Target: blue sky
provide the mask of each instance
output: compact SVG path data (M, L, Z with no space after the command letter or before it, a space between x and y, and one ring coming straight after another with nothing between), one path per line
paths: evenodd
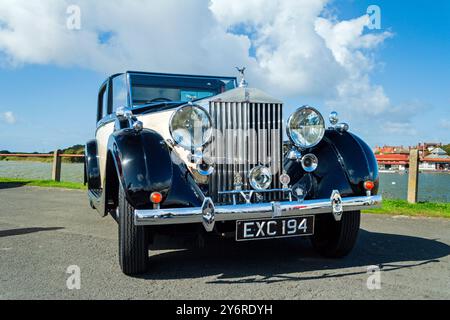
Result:
M338 16L344 19L356 16L371 4L376 4L381 8L382 22L382 29L388 29L394 33L393 38L389 39L377 50L376 54L382 65L379 70L375 70L372 74L373 82L382 84L388 96L394 101L401 106L404 113L417 112L411 124L418 128L418 136L398 135L393 134L386 136L379 132L380 138L374 137L370 139L371 144L412 144L418 141L439 141L450 144L450 128L448 121L450 117L450 1L443 0L429 1L386 1L335 1ZM420 105L420 111L413 107L416 103Z
M434 107L446 115L450 115L450 2L445 0L427 1L386 1L336 1L339 17L348 18L356 15L363 10L370 4L376 4L380 6L382 14L382 28L391 30L394 34L393 38L388 41L378 50L377 54L384 65L380 70L373 73L374 81L382 84L389 96L398 101L419 100L424 103ZM450 135L441 138L450 139ZM430 119L434 115L430 114Z
M325 68L316 79L317 70L309 67L315 60L293 60L294 66L279 64L271 70L268 66L280 60L290 61L291 56L267 55L267 44L284 48L280 43L285 40L290 47L294 41L324 52L324 62L329 60L332 55L323 43L317 44L316 34L298 34L295 39L286 39L285 31L268 36L260 31L267 25L276 26L281 24L273 17L241 15L236 1L232 10L227 8L227 3L216 0L209 9L207 3L194 1L203 20L199 26L183 25L186 8L171 1L151 6L159 8L158 17L167 12L180 17L177 23L131 26L124 16L131 15L133 8L116 9L106 1L99 4L110 12L96 17L88 2L71 0L82 8L82 28L78 34L64 32L47 35L54 37L55 45L39 46L38 41L44 31L26 28L25 23L15 18L13 8L0 19L0 150L45 152L79 143L83 144L94 136L97 89L108 74L131 69L150 71L210 74L235 75L234 65L248 65L250 82L285 100L288 111L300 104L313 104L325 113L336 108L350 124L350 128L373 146L383 144L412 144L422 141L440 141L450 144L450 1L443 1L357 1L344 0L328 2L321 10L315 3L298 13L299 17L326 17L333 24L353 20L365 14L367 7L374 3L381 8L381 29L373 33L380 37L386 31L390 35L369 49L362 48L352 52L356 58L360 52L371 65L356 73L363 79L370 79L360 96L332 96L325 88L352 80L343 72L355 72L347 66ZM381 87L389 102L374 115L371 104L355 116L353 111L358 105L345 106L346 102L355 103L362 101L377 87ZM63 0L60 11L46 7L38 8L39 18L63 24L66 16ZM13 38L24 41L13 41L1 35L8 27L17 32ZM149 45L140 46L130 39L135 34L141 39L148 39ZM224 44L221 53L205 49L211 45ZM204 29L203 25L217 26L217 30L201 36ZM88 43L92 32L101 38L94 46ZM283 73L282 81L276 72L293 69L292 79ZM242 29L244 25L252 26L252 37ZM29 6L28 2L18 2L17 6ZM315 31L305 24L297 27ZM200 50L188 49L189 43ZM363 36L373 32L366 29ZM304 70L307 79L302 83ZM354 50L351 43L347 49ZM185 32L193 36L194 41Z

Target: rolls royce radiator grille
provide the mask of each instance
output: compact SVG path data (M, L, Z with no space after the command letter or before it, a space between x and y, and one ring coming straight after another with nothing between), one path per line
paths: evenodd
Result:
M218 192L235 190L237 185L241 184L242 190L253 190L249 182L248 175L251 169L258 165L264 165L270 168L272 172L272 181L270 189L282 188L278 177L282 174L282 104L273 103L229 102L223 102L211 101L210 106L210 113L214 128L213 138L208 151L210 157L215 164L215 171L210 178L209 185L210 195L215 203L230 203L234 201L238 203L246 202L241 195L234 196L230 194L222 194ZM255 192L251 201L255 201L255 197L260 201L272 201L279 200L282 196L281 192L273 192L259 193Z

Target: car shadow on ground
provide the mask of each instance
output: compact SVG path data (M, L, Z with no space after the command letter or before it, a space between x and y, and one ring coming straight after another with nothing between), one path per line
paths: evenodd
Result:
M21 187L25 185L30 182L24 181L22 182L0 182L0 190L2 189L17 188Z
M4 237L21 235L39 232L49 231L53 231L57 230L64 229L63 227L30 227L28 228L21 228L4 230L0 230L0 238Z
M411 268L422 265L436 263L442 258L450 254L450 246L435 239L425 239L420 237L372 232L361 229L358 242L351 254L343 259L330 259L324 258L315 253L308 240L304 238L296 238L265 241L242 242L238 243L231 239L207 240L204 248L193 246L178 250L160 252L151 250L150 259L150 265L148 273L137 277L145 279L188 279L215 276L209 283L253 283L257 282L268 283L326 278L334 278L367 273L367 266L376 265L384 271L391 271L406 268ZM298 272L319 271L319 275L312 275L298 276ZM355 271L354 267L362 269ZM353 270L338 270L352 268Z

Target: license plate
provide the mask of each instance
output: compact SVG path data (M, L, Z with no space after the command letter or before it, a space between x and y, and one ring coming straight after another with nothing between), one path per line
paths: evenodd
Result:
M236 222L236 241L258 240L262 239L279 238L312 235L314 231L314 216L304 216L300 217L295 217L254 220L242 220Z

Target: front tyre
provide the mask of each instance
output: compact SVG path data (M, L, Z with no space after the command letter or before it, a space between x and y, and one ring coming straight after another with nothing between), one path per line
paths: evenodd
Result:
M145 227L140 226L135 226L133 220L134 212L134 208L130 205L125 196L125 192L120 184L119 191L118 218L119 260L120 266L124 274L133 275L143 273L147 270L148 262L148 244Z
M360 211L353 211L349 212L343 212L341 220L336 222L332 214L317 215L316 220L315 232L311 239L312 245L317 252L326 257L339 258L348 255L353 248L356 242L360 225Z

